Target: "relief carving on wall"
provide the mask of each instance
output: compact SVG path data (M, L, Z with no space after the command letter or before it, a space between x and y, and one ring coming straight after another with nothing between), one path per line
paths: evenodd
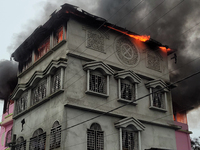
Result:
M103 52L103 53L105 52L104 49L104 37L100 34L90 31L87 31L87 34L86 39L87 37L86 43L86 47L96 51Z
M146 58L147 62L147 68L157 71L161 72L161 58L159 57L162 57L158 54L156 53L158 52L148 51L147 54L147 60Z
M116 41L115 46L116 54L119 60L123 63L127 65L131 65L136 66L139 61L139 53L138 51L132 42L128 39L123 37L124 38L118 38Z

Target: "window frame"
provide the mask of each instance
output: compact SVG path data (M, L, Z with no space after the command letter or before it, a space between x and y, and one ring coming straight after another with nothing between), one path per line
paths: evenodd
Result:
M50 148L48 149L52 150L55 149L59 147L61 147L61 126L58 121L55 121L51 129L50 136ZM53 144L52 142L53 140Z
M87 129L87 150L104 150L104 131L102 131L101 126L97 123L92 123L89 129Z
M114 74L114 70L111 68L106 64L100 61L91 61L93 62L88 62L83 65L83 68L86 72L87 70L87 81L86 79L87 83L86 92L84 93L88 94L95 95L106 98L109 96L109 88L110 88L109 86L110 82L109 80L110 76ZM106 89L104 93L102 93L90 90L90 87L91 75L96 74L98 71L98 75L99 73L100 75L105 77L105 84L104 84Z
M149 90L150 95L149 96L150 104L149 109L155 110L163 112L167 112L167 94L169 91L167 84L162 80L160 79L158 80L153 80L146 83L146 86ZM157 92L161 94L162 94L162 100L160 106L160 107L154 105L154 91L155 89L159 89L155 91Z
M137 101L136 101L138 97L138 84L141 83L141 78L132 71L128 70L122 70L124 71L119 71L115 73L115 77L118 81L118 101L121 102L125 103L129 103L133 105L137 105ZM127 82L129 84L133 86L132 93L133 93L132 98L131 100L123 98L122 95L122 91L121 87L123 82ZM133 103L130 103L131 102Z
M12 127L6 134L5 146L8 147L9 147L9 143L13 142L12 141Z
M28 91L24 92L16 102L15 109L15 113L18 114L26 110L27 110L28 106L28 92L26 92ZM23 104L23 109L21 105ZM23 100L21 99L24 98Z
M36 130L35 131L33 134L32 138L30 138L29 150L34 150L36 149L34 148L39 148L41 150L45 150L46 146L46 132L42 132L44 131L40 128ZM44 144L42 148L39 146L41 146L41 142L44 142ZM32 145L33 147L34 149L32 149Z
M21 135L16 141L16 145L15 150L21 150L21 149L25 150L26 148L26 140L24 140L24 139Z

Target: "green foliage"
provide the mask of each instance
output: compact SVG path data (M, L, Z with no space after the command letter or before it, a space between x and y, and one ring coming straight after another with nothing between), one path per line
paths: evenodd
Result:
M196 138L191 139L191 146L193 150L200 150L200 140L199 142L200 138L200 137Z

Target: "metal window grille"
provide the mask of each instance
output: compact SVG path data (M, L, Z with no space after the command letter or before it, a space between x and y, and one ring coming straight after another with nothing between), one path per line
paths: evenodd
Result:
M60 71L58 72L54 75L52 77L52 88L51 89L52 93L53 93L60 89L61 87L61 78L60 80L61 76Z
M16 107L17 113L18 113L23 111L27 109L27 97L28 97L27 93L25 94L21 97L21 98L17 100L16 105L17 109Z
M46 86L47 82L45 81L41 83L35 88L34 87L33 94L33 104L34 104L40 101L44 98L46 97L46 90L47 86L46 88L47 84Z
M135 132L128 131L124 130L122 133L122 149L125 150L135 150L134 146L135 146L134 140L134 136Z
M30 143L29 148L31 150L45 150L46 138L46 133L43 133L30 139Z
M12 129L8 131L6 137L6 144L4 145L8 146L8 145L11 141L12 137Z
M26 142L23 137L19 137L17 140L15 148L15 150L26 150Z
M88 129L87 132L87 150L103 150L104 148L104 135L103 131L96 130L91 128L92 129Z
M159 92L159 88L153 88L153 95L152 93L153 101L153 106L160 108L161 108L165 107L163 105L163 94L160 90Z
M60 123L56 124L54 127L54 124L52 130L51 128L50 139L50 150L57 148L61 146L61 125L58 124Z
M121 98L123 99L130 100L134 100L135 99L134 94L135 96L134 90L135 92L134 86L131 84L123 83L122 81L121 86Z
M105 77L100 75L90 74L90 82L89 86L90 90L96 92L106 94L106 81Z

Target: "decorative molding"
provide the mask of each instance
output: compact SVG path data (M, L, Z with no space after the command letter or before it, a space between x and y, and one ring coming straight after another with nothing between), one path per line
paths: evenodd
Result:
M141 78L132 71L130 70L124 70L126 71L122 70L124 71L117 71L119 72L115 73L115 76L114 74L115 78L116 78L119 79L117 78L123 79L127 78L131 79L132 83L141 83Z
M147 57L146 62L147 68L160 72L162 72L161 67L162 69L162 62L161 64L162 57L154 51L149 51L151 50L147 51L146 56L147 54L146 59Z
M115 122L115 127L118 128L125 128L129 125L133 125L138 131L143 131L145 128L145 126L138 120L132 117L127 117L129 118L125 118L121 120L119 120L116 124Z
M67 59L63 58L58 59L60 60L52 60L46 68L42 71L35 71L33 75L31 77L27 83L20 84L19 83L16 87L13 92L11 96L11 100L12 98L13 100L19 98L23 92L24 91L28 88L29 88L35 84L44 77L52 73L55 68L59 68L64 67L64 69L67 65Z
M83 65L83 69L86 70L94 70L99 69L103 70L104 74L107 75L113 75L114 74L114 70L106 64L101 61L91 61L93 62L88 62Z
M132 66L136 66L138 63L140 59L139 53L137 49L133 43L127 38L123 38L125 37L121 38L117 38L115 42L115 47L117 58L124 64Z
M145 84L147 88L157 88L155 87L159 86L163 89L161 91L169 92L169 89L167 85L163 80L159 79L155 80L153 80L148 82Z
M86 47L90 49L104 53L105 53L104 48L104 37L100 34L90 31L87 31L86 34Z

